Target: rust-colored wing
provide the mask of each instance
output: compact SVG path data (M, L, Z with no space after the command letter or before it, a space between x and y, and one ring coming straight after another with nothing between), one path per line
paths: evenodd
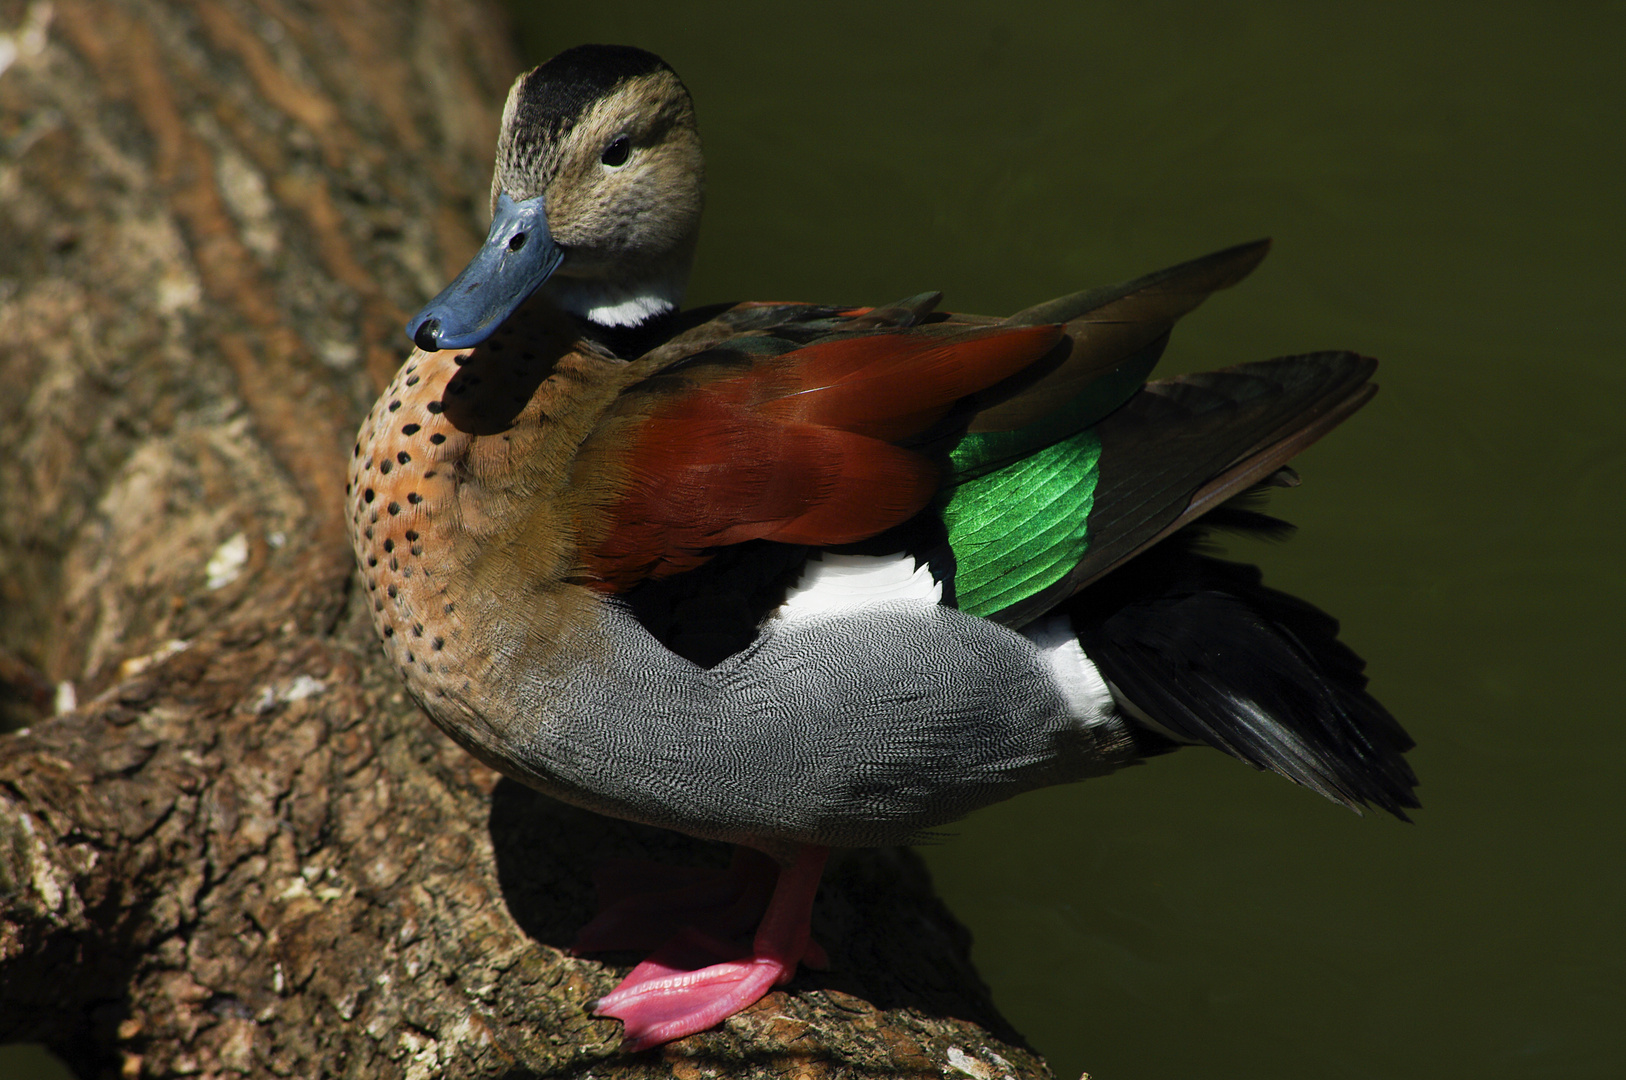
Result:
M758 539L828 546L858 541L901 523L925 507L939 486L939 467L924 455L897 445L938 421L956 401L1011 376L1048 355L1061 339L1060 326L990 326L926 325L838 335L779 353L773 339L744 337L696 355L626 391L579 452L572 481L584 571L596 586L613 591L696 567L717 547Z

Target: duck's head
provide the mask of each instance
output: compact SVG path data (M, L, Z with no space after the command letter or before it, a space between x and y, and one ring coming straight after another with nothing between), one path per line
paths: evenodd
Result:
M703 201L703 163L690 95L675 73L656 55L633 47L588 45L570 49L517 79L505 104L491 193L492 225L484 245L458 277L408 322L407 334L423 350L466 348L484 340L539 287L559 306L602 326L634 326L677 307L686 285Z

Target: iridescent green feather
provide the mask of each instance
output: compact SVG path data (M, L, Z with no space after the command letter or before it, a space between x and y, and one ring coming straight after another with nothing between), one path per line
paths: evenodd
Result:
M1088 547L1087 523L1097 483L1101 443L1093 431L1086 430L995 470L969 479L952 489L942 513L956 561L955 588L958 608L986 618L1059 582L1075 566Z
M1162 338L1137 352L1040 420L1016 430L967 434L950 453L951 473L943 516L956 561L955 592L960 609L987 618L1058 583L1082 560L1091 543L1086 525L1095 494L1101 443L1090 428L1139 390L1162 351Z

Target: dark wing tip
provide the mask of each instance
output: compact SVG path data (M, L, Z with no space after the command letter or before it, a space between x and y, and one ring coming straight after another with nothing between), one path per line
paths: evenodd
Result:
M1407 821L1405 809L1418 807L1415 775L1404 756L1415 743L1393 716L1367 692L1363 660L1339 639L1338 621L1307 602L1264 586L1258 569L1197 553L1200 529L1188 529L1071 599L1066 606L1083 648L1118 692L1175 737L1215 747L1257 768L1275 772L1355 810L1373 805Z

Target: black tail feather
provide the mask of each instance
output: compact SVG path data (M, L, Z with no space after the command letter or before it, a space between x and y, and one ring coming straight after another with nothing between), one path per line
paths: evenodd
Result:
M1374 805L1408 821L1404 808L1417 808L1415 775L1402 755L1415 744L1399 724L1365 689L1364 661L1338 639L1338 621L1307 602L1263 586L1258 569L1200 553L1204 527L1185 528L1079 593L1066 606L1083 648L1120 695L1177 738L1212 745L1258 768L1272 770L1355 810ZM1271 533L1286 525L1250 508L1231 506L1214 525Z

